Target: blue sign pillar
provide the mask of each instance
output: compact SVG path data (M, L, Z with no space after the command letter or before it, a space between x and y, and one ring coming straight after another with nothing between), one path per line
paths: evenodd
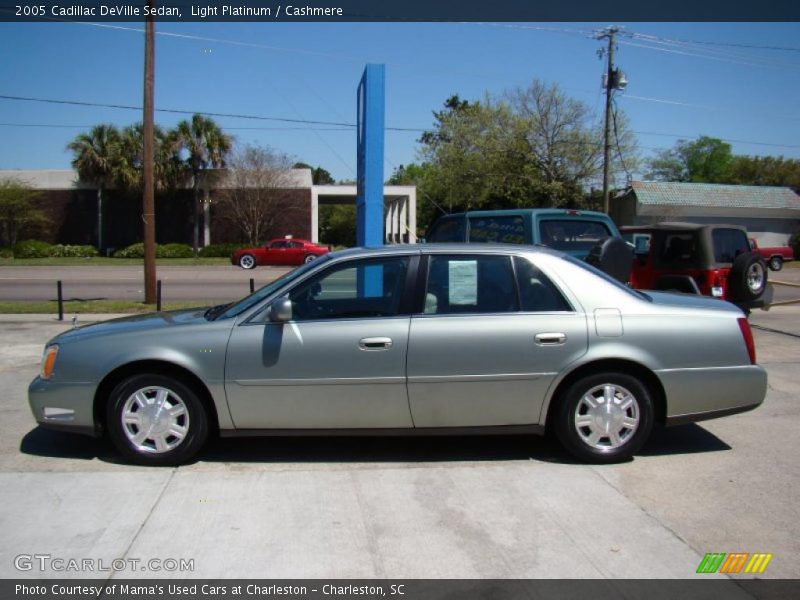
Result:
M385 67L381 64L367 64L358 87L357 96L357 240L358 246L381 246L384 242L384 209L383 186L385 104ZM382 295L382 272L380 267L367 267L358 277L360 295L370 297Z

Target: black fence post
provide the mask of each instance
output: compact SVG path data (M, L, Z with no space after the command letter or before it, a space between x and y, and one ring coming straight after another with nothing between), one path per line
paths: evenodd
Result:
M255 288L254 285L254 278L250 278L249 280L250 292L251 294L254 293Z
M62 281L58 279L57 284L57 291L58 313L58 320L63 322L63 300Z
M156 282L156 308L159 313L162 309L162 283L160 279Z

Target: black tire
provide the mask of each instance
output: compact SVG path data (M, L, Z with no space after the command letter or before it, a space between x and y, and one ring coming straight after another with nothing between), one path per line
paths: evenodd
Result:
M251 254L243 254L238 261L239 266L244 269L254 269L257 265L257 261L255 257Z
M560 398L553 423L554 433L567 451L580 460L591 463L607 464L628 460L642 447L652 431L655 411L651 390L637 378L627 374L606 372L586 376L571 384ZM620 444L615 446L611 437L600 437L594 446L587 439L594 431L588 426L580 427L575 421L580 417L592 421L590 414L582 412L588 407L584 398L593 396L600 387L600 394L609 385L614 387L619 393L614 395L615 412L613 418L620 413L619 422L624 418L631 420L635 414L636 427L626 427L617 433ZM627 402L628 394L633 397L635 407L621 408ZM601 398L597 403L598 410L602 411L605 404Z
M739 254L734 261L728 277L728 300L740 303L751 303L761 298L767 286L768 278L768 272L766 263L758 254L752 252Z
M310 254L305 256L303 261L305 264L309 263L313 261L317 258L317 256L313 254Z
M140 374L129 377L117 385L111 393L106 408L106 426L111 440L124 457L134 463L151 466L172 466L186 463L199 452L208 437L208 416L204 407L197 395L192 389L176 379L158 374ZM145 395L156 393L152 388L168 390L167 402L175 402L173 407L181 405L184 409L185 418L175 417L176 423L185 423L185 434L181 440L176 442L177 438L166 433L166 439L175 446L165 450L157 450L155 439L146 438L139 448L130 437L134 433L138 432L140 425L128 423L123 425L123 415L129 400L133 400L135 393L150 389ZM141 415L142 422L150 416ZM141 448L153 446L151 450ZM141 408L133 407L138 412Z
M778 256L772 256L768 264L770 269L777 272L781 270L783 265L783 261L782 257Z

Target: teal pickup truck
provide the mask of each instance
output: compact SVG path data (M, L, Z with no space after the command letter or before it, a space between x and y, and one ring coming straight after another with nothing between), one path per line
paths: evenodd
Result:
M544 245L582 259L586 258L597 244L608 238L621 238L620 232L608 215L598 212L567 209L511 209L504 210L470 211L442 216L433 223L426 236L426 241L432 243L453 242L502 243Z
M504 210L471 211L446 215L437 219L428 230L425 241L432 243L456 242L485 243L503 243L547 246L587 262L622 283L628 283L633 257L631 246L624 241L618 229L609 216L604 213L571 209L510 209Z

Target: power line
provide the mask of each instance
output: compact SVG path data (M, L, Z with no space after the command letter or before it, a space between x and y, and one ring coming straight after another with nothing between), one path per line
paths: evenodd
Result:
M335 126L352 128L357 127L355 123L325 121L291 118L214 112L194 110L159 108L155 108L157 112L176 114L199 114L221 118L233 118L307 124ZM28 97L8 95L0 95L0 99L19 101L23 101L80 106L142 111L142 107L129 105L100 103L83 101ZM398 131L422 132L426 129L416 128L386 127L385 130Z

